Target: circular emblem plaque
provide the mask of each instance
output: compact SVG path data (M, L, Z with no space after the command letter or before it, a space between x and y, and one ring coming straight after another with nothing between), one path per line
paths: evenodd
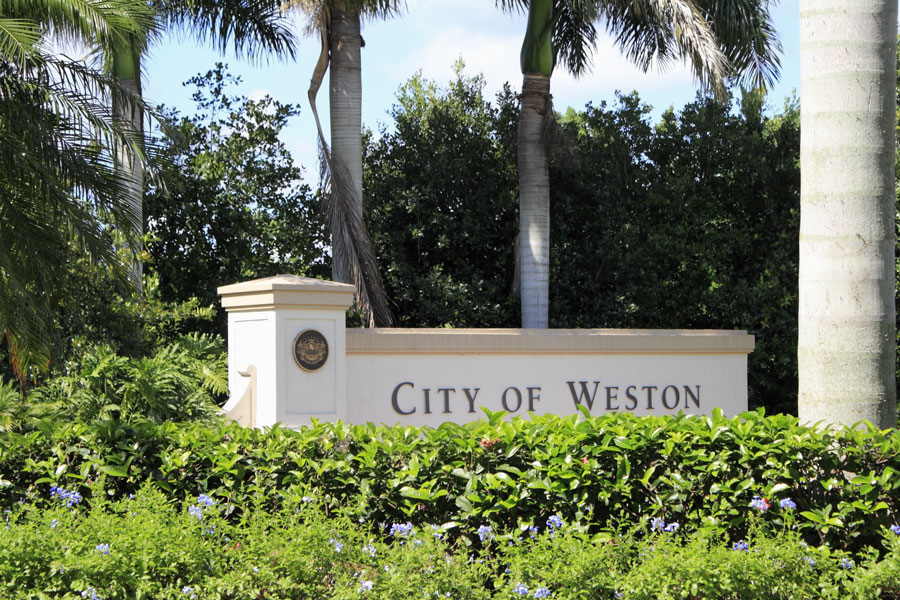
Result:
M329 350L327 342L324 336L318 331L311 329L307 329L298 334L293 343L293 352L295 361L299 367L306 371L315 371L319 369L326 363L329 354Z

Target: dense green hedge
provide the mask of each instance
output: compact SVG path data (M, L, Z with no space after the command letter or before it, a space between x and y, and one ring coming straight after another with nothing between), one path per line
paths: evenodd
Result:
M112 502L96 499L90 508L59 489L40 506L27 502L8 513L0 533L0 594L4 598L89 598L93 600L176 599L190 600L263 599L416 599L487 600L492 598L661 600L675 598L765 600L900 598L900 535L883 529L886 552L853 556L825 547L808 547L794 532L755 524L749 536L734 543L710 529L694 532L653 530L645 525L588 535L553 514L531 529L500 530L484 523L466 530L467 536L449 537L440 527L399 522L382 523L373 528L342 513L335 514L310 496L288 504L273 513L252 502L239 518L225 519L222 503L201 495L179 508L157 490L140 489L135 497Z
M278 428L263 432L229 425L218 428L141 424L127 427L110 421L98 426L42 423L38 431L0 436L0 503L8 508L21 500L42 498L52 484L79 490L88 500L100 484L112 498L128 496L149 479L179 501L206 492L224 503L226 514L239 514L253 497L260 495L272 509L304 495L314 495L330 508L346 507L368 523L404 521L458 525L461 532L486 521L504 529L539 521L554 513L583 530L597 531L608 526L638 524L658 516L692 531L702 525L732 536L744 536L754 511L747 508L754 496L768 498L772 508L760 516L777 524L784 516L777 501L789 497L797 504L797 525L809 543L851 550L878 544L880 529L895 524L900 508L900 439L890 431L819 431L798 425L795 418L748 413L738 417L633 417L626 414L589 418L536 417L532 420L503 421L501 412L466 426L446 424L438 428L355 426L322 423L296 432Z

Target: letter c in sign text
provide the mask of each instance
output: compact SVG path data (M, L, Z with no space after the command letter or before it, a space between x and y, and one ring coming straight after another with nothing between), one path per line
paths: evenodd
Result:
M398 393L400 389L404 386L409 386L414 388L414 383L406 381L399 384L395 387L392 393L391 401L393 409L399 414L403 415L407 415L415 413L416 407L414 406L411 410L407 411L402 411L398 403Z

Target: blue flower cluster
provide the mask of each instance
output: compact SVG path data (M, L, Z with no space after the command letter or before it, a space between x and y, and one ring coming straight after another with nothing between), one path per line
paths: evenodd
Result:
M78 505L82 499L82 496L76 491L69 491L63 488L54 485L50 490L51 497L55 497L62 501L66 501L66 506L70 508Z
M335 553L339 553L341 552L343 547L343 543L339 540L334 538L330 538L329 541L333 548Z
M204 494L200 494L197 500L197 504L189 507L188 511L191 516L199 521L202 521L204 517L204 509L213 507L215 505L215 501L209 496Z
M483 525L478 528L477 533L481 542L483 543L492 541L494 538L491 527L487 525Z
M549 516L547 520L547 525L550 530L559 529L563 527L564 523L562 519L559 515L553 515Z
M792 510L797 508L796 503L790 498L785 498L780 500L779 504L782 509L788 510Z
M409 522L405 523L393 523L388 534L392 536L403 537L408 537L412 535L414 530L413 525Z
M680 524L676 522L672 522L667 524L663 518L659 517L655 517L650 520L650 525L651 531L655 530L667 532L675 532L680 528Z
M534 591L533 596L538 599L546 598L550 597L551 593L549 589L545 587L539 587ZM529 594L529 590L527 586L520 582L516 584L513 590L514 594L522 596L525 596Z
M890 529L895 535L900 536L900 525L891 525Z
M110 548L109 544L103 543L96 545L95 550L101 554L108 555L110 554Z
M91 587L86 587L88 588L81 592L81 596L90 600L103 600L97 593L95 589Z
M749 552L749 547L746 541L741 540L734 543L732 549L736 551L740 551Z
M767 511L770 505L766 499L759 496L754 496L751 501L749 506L763 512Z

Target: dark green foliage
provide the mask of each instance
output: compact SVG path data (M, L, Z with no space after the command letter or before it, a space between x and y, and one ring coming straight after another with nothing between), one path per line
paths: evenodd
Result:
M575 140L579 167L557 170L553 182L551 322L556 327L610 327L688 329L745 329L756 335L757 345L749 360L750 404L776 412L793 412L796 400L796 312L799 215L799 126L796 106L775 119L762 118L759 98L745 97L740 114L729 114L722 106L705 99L686 106L678 115L669 110L654 129L647 123L647 108L634 96L627 96L612 111L603 106L568 116L564 124Z
M218 336L191 334L160 346L146 356L132 357L119 355L107 346L90 345L81 347L78 360L66 364L66 373L56 377L34 390L31 402L45 403L44 410L55 412L58 417L84 423L93 423L112 419L126 423L147 419L153 422L213 422L217 419L218 407L226 399L228 387L226 375L227 363L223 340Z
M365 184L368 225L377 249L388 295L393 302L398 327L468 327L513 326L518 319L518 301L512 293L514 266L514 240L517 231L514 156L515 129L509 126L512 96L508 88L501 97L501 109L495 108L483 97L483 79L463 75L461 63L456 65L457 78L444 90L416 75L400 89L392 114L395 121L395 131L382 130L378 136L369 136L365 151Z
M166 136L159 140L161 148L157 163L164 186L152 188L145 198L147 229L152 238L147 248L153 260L149 270L159 275L161 298L181 302L196 297L202 305L218 305L217 286L282 273L324 277L331 272L324 253L327 240L318 210L318 200L300 180L301 173L277 135L299 109L292 105L284 105L268 97L258 101L228 95L227 86L235 81L220 63L212 70L187 82L197 88L193 97L199 113L191 117L180 117L173 111L163 125ZM223 311L219 319L219 333L224 333Z
M900 439L888 432L820 431L798 425L795 418L747 413L733 420L720 417L636 418L626 414L586 419L546 417L504 423L497 412L490 419L463 426L447 424L436 429L320 424L294 432L276 428L266 433L230 425L216 429L107 422L96 426L40 423L36 432L2 435L0 445L0 503L9 507L23 497L38 498L49 485L77 488L86 496L99 484L116 498L133 492L148 479L180 501L206 492L228 503L228 511L243 509L257 495L274 507L284 495L313 494L332 509L343 507L370 524L394 521L456 525L470 529L488 522L501 529L542 522L554 512L573 525L592 531L639 524L657 515L689 532L704 526L720 536L744 537L755 520L777 525L793 522L809 543L850 550L879 545L880 531L900 515ZM753 496L767 497L772 507L763 514L749 506ZM777 502L789 496L797 504L796 511L781 510Z
M799 129L797 105L788 105L780 116L764 117L761 97L747 94L737 112L702 98L676 112L669 110L655 127L649 121L649 109L634 95L620 97L615 106L591 106L560 118L551 170L551 248L550 321L552 327L678 328L748 329L758 340L749 365L750 403L773 412L796 410L796 310L799 183ZM401 324L412 326L468 326L515 327L518 323L515 284L515 98L501 93L495 109L484 101L479 80L459 76L446 91L415 77L402 89L393 114L397 129L369 142L366 155L369 223Z

